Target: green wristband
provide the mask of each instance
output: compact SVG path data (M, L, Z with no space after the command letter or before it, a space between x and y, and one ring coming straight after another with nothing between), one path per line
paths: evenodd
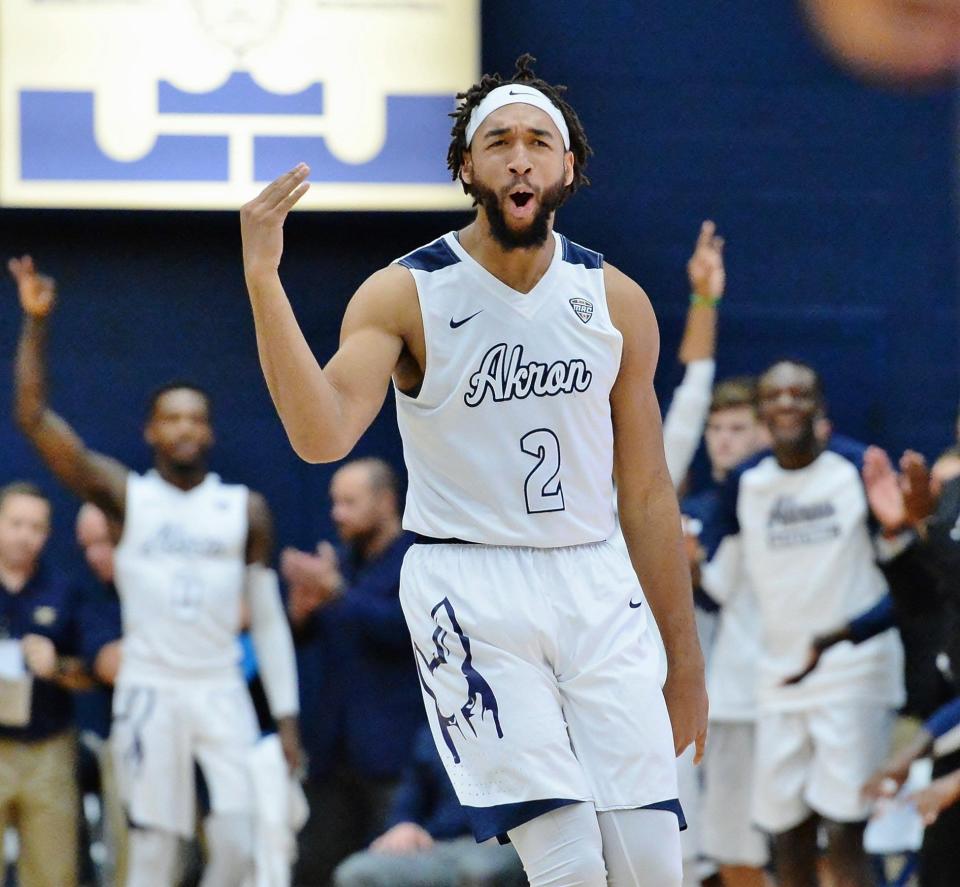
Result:
M695 293L691 293L690 298L690 305L693 306L716 307L721 300L720 297L704 296Z

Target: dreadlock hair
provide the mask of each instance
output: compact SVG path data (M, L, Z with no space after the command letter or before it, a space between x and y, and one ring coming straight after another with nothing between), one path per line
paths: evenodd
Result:
M479 82L463 92L457 94L459 104L456 111L449 115L454 119L447 159L447 164L455 181L460 179L464 192L473 196L473 188L460 178L464 154L468 149L465 134L472 112L490 92L501 86L511 84L523 84L539 90L560 110L569 129L570 149L574 157L573 181L564 191L562 203L579 188L591 184L584 171L587 160L593 153L579 118L573 109L562 97L568 87L559 84L553 85L537 77L531 66L537 61L531 54L525 53L516 60L514 76L505 80L497 73L484 75Z

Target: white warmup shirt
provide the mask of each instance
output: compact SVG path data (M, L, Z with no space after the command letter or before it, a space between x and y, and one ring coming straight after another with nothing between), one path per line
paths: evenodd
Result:
M887 592L885 580L875 563L868 522L870 514L860 474L862 447L844 442L831 446L807 467L793 471L781 468L771 453L762 454L734 471L725 487L720 513L726 533L702 574L702 587L721 604L746 586L754 592L759 608L762 642L759 701L763 709L795 710L836 701L862 699L893 706L902 703L902 652L898 638L890 632L859 645L839 644L826 653L815 671L796 686L781 687L783 679L803 669L813 635L836 629L877 602Z
M606 540L614 533L612 480L613 440L609 394L619 372L622 338L608 317L601 256L554 233L555 251L548 270L530 293L522 294L508 287L468 255L452 232L398 260L415 276L422 314L427 358L422 388L412 397L397 390L397 411L409 481L403 525L409 531L432 537L508 546L560 547Z
M223 484L217 474L208 474L201 484L186 493L163 480L155 470L143 476L129 475L123 535L116 552L116 583L122 604L124 647L121 678L131 681L237 679L239 651L237 642L245 577L246 545L248 532L247 487Z

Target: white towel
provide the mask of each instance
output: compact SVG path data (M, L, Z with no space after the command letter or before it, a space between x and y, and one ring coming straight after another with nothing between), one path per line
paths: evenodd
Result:
M290 776L278 736L274 734L261 739L250 752L249 759L255 807L255 875L243 887L289 887L291 880L291 869L296 857L297 845L296 836L308 818L309 808L303 791L298 781Z

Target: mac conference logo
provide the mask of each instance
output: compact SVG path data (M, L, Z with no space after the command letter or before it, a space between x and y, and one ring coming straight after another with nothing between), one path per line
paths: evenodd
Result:
M594 307L592 302L582 298L571 298L569 303L577 316L584 324L588 323L592 317L594 312Z
M51 15L46 9L65 0L2 0L10 14L0 16L0 82L13 101L0 103L6 144L0 143L0 202L7 205L146 206L181 208L237 208L266 183L303 160L311 167L311 191L302 203L309 208L453 208L464 203L444 164L456 91L476 78L478 36L463 26L462 0L438 0L429 10L388 0L374 4L321 4L299 0L197 0L186 3L105 4L100 0L70 0L70 16ZM63 47L46 72L32 64L38 32L48 44ZM399 54L397 45L418 48Z

